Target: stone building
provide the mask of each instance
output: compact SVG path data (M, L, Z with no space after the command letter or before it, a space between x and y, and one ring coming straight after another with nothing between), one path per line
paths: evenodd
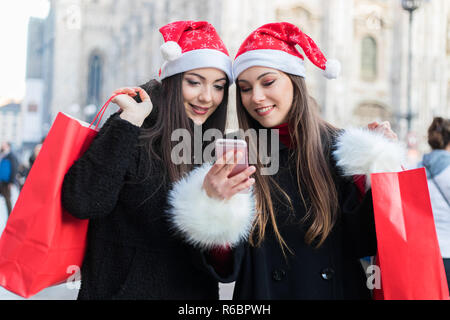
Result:
M253 29L267 22L280 21L292 22L313 38L328 58L338 58L342 64L342 74L338 80L326 80L312 63L306 60L307 82L311 93L319 103L323 116L337 126L364 125L374 120L389 120L401 138L406 139L407 86L408 28L408 13L402 9L400 0L225 0L136 0L132 2L123 0L52 0L49 16L43 21L42 65L44 122L47 129L58 111L63 111L88 122L115 88L142 84L156 76L162 61L159 51L163 39L157 29L166 23L180 19L207 20L214 25L226 44L232 57L236 53L240 43ZM424 152L427 148L425 139L426 129L434 115L450 116L450 3L446 0L425 0L420 8L414 12L412 53L413 61L412 86L413 130L419 142L418 148ZM234 97L230 97L230 126L236 126L234 115Z

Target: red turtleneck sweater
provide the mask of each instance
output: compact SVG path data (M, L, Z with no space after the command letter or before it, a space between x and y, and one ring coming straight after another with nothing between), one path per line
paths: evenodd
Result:
M280 141L290 149L293 147L293 143L292 138L290 135L288 127L288 123L284 123L282 124L274 127L271 129L278 129L279 131L279 137Z

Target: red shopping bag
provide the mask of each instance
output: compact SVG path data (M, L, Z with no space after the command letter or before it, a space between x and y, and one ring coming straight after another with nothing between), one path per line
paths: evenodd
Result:
M381 289L374 289L374 299L395 300L449 300L449 292L442 258L437 237L424 167L400 172L371 174L373 200L378 252L375 263L379 266L381 273Z
M72 216L63 209L61 203L61 189L64 177L70 167L87 149L98 132L97 127L113 95L102 108L90 125L72 118L63 113L58 114L43 144L40 152L34 163L10 216L0 239L0 285L9 290L23 297L27 298L50 286L64 282L82 262L84 257L88 220L81 220ZM91 127L100 114L99 120L95 129Z

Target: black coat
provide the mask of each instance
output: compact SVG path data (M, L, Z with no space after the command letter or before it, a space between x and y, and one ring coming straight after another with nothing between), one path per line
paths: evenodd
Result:
M149 159L146 149L137 145L140 128L122 119L116 114L109 118L85 154L73 165L65 176L62 192L62 202L67 211L77 218L89 219L87 249L81 270L81 287L78 298L83 299L218 299L218 283L214 278L198 269L193 260L196 253L192 247L175 237L166 218L167 192L170 186L166 183L158 188L167 176L164 166L159 163L152 163L157 168L147 180Z
M234 299L370 299L370 293L366 285L366 276L358 258L376 254L376 239L371 192L369 191L360 203L358 196L358 190L351 180L339 176L336 168L334 177L338 190L340 211L338 220L332 232L320 248L316 249L305 243L304 238L307 227L299 221L306 213L305 207L299 195L296 179L295 160L288 161L288 149L280 143L280 169L274 178L290 197L296 212L293 212L272 195L279 231L289 247L295 254L286 253L288 259L284 258L269 220L264 240L258 248L252 247L246 243L242 243L233 249L234 266L231 275L219 276L208 262L207 256L203 257L204 266L221 282L235 282ZM335 163L330 156L333 169Z

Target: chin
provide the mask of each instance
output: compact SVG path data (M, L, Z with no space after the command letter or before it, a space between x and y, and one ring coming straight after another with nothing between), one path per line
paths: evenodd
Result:
M203 125L206 120L207 119L193 119L193 121L196 125L201 126L199 125Z
M193 124L200 125L204 124L207 119L207 117L190 116L191 120L195 123Z
M260 125L266 128L271 128L276 126L282 124L282 121L278 121L277 119L261 119L258 121L260 124Z

